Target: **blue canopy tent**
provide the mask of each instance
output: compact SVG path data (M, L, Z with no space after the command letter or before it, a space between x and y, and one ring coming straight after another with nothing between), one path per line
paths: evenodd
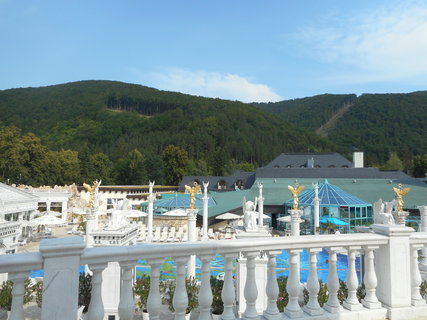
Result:
M372 205L369 203L347 192L336 186L329 183L326 178L323 183L319 184L318 188L318 192L320 200L320 218L329 219L324 221L341 226L348 231L356 226L363 225L368 225L372 223ZM300 194L299 199L299 206L304 209L305 213L307 210L312 221L314 220L314 206L315 190L314 187ZM290 208L293 203L293 199L289 199L284 205ZM329 220L335 218L345 223L345 225L335 220L336 224ZM313 232L314 226L311 222L311 229Z

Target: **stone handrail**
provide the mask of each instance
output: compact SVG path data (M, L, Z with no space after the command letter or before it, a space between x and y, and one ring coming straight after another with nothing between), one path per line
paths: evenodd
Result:
M109 262L118 263L121 269L119 315L120 319L132 319L136 307L132 291L133 273L137 260L142 259L147 261L151 268L151 285L148 300L148 311L151 319L159 319L161 303L159 289L160 267L166 257L172 257L177 267L176 276L176 287L173 302L176 320L184 320L188 302L185 284L185 269L191 255L197 255L202 262L202 278L199 295L200 320L210 319L210 307L212 303L212 294L209 281L210 273L210 263L216 254L222 254L225 262L224 286L221 291L225 309L221 319L235 319L234 308L236 301L236 293L232 276L234 259L241 257L244 261L246 278L240 303L246 305L241 315L243 320L258 319L261 312L266 319L298 318L314 316L318 319L328 319L344 311L355 313L354 318L374 318L413 319L427 312L427 308L419 290L421 281L417 262L418 250L427 244L427 233L415 233L408 227L373 225L373 233L248 239L244 239L162 244L150 243L119 247L84 248L83 240L78 237L41 240L40 252L0 256L0 272L9 273L9 277L14 283L11 319L23 319L23 295L24 281L28 276L30 270L43 268L45 272L42 311L42 320L55 319L73 320L77 318L78 270L81 265L87 265L92 273L92 297L87 316L87 320L101 320L104 316L104 307L102 297L102 274ZM279 292L276 279L276 257L283 249L289 252L290 269L286 288L289 295L289 302L283 314L278 311L276 304ZM329 269L327 285L329 293L328 300L322 309L317 302L318 287L317 268L317 255L325 247L329 254ZM310 301L301 309L298 299L301 288L299 274L299 254L303 248L310 254L310 266L307 287ZM341 306L337 296L339 286L337 267L337 252L347 252L348 260L347 284L348 297ZM356 296L358 284L355 266L355 257L362 254L364 258L364 282L367 296L360 303ZM257 286L255 279L256 275L255 262L261 251L267 259L267 280L264 288ZM267 295L268 303L262 312L257 305L257 298L261 295Z

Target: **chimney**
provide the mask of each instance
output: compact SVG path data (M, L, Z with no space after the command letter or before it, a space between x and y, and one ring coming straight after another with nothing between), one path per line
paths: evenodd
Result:
M354 168L364 168L364 153L362 152L353 152L353 162Z

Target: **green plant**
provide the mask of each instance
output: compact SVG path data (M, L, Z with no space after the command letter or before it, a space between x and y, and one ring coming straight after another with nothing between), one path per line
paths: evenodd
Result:
M289 297L287 291L286 292L287 277L279 277L277 280L278 285L279 289L279 294L277 302L277 305L280 312L283 312L284 308L285 308L289 301Z
M427 282L425 279L420 285L420 293L424 299L425 298L427 297Z
M194 278L187 278L185 282L188 299L188 305L186 313L190 313L190 312L198 307L198 298L199 286L197 280ZM170 310L174 312L173 303L173 298L175 290L175 280L165 280L161 286L161 293L163 289L163 303L168 305Z
M339 299L340 303L341 305L346 299L348 295L348 289L346 284L343 280L339 280L339 289L337 293L338 301Z
M137 278L134 285L134 291L135 295L139 297L137 304L138 307L145 312L147 311L147 304L150 288L150 277L148 276L142 276L144 277Z
M37 306L41 308L42 304L43 283L43 282L44 281L38 281L37 283L32 286L32 290L34 294L35 298L35 302L37 303Z
M12 300L12 292L13 284L10 280L3 282L1 287L0 290L0 306L1 308L9 311L11 310Z
M213 297L212 306L212 313L215 314L222 314L224 308L222 299L221 295L224 282L223 280L220 280L215 277L211 276L210 281L212 292Z
M319 280L319 287L318 298L318 302L321 307L325 304L328 298L328 292L326 284ZM307 289L305 287L303 291L305 305L306 304L307 304L309 300L309 293Z
M9 280L4 282L3 282L1 287L0 290L0 307L6 310L10 311L12 303L12 296L13 282ZM33 287L29 278L24 281L24 288L25 288L23 300L24 304L26 304L32 301L33 297Z
M92 279L92 275L83 273L80 273L79 278L79 288L78 305L80 306L84 306L83 312L86 313L88 309L90 303L91 297L91 293L92 285L91 283Z

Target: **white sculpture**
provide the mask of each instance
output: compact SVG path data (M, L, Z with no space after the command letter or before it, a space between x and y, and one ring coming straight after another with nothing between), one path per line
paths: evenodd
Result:
M393 208L396 206L396 200L394 200L390 202L385 202L384 203L382 199L380 199L376 202L375 202L373 207L374 213L374 223L379 224L389 224L387 225L395 224L395 221L393 216L392 213Z
M149 194L152 195L153 193L153 189L155 182L156 181L149 181Z
M244 224L245 230L256 230L256 223L257 213L255 210L255 204L251 201L246 201L246 199L244 196L243 200L242 207L244 215Z

